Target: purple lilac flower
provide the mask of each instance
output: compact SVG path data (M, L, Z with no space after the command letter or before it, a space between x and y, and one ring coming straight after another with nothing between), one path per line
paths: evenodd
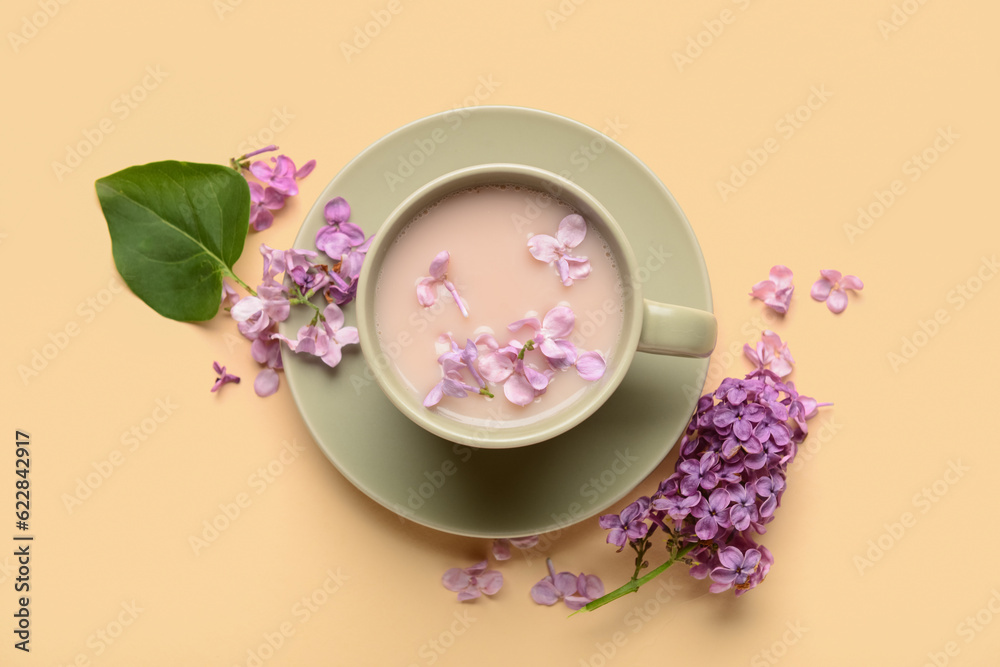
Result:
M316 164L315 160L311 160L297 170L294 163L288 156L281 155L271 159L273 166L263 161L257 161L248 164L248 158L267 152L277 150L277 146L270 145L263 148L244 155L231 161L234 168L240 169L248 183L251 199L249 226L256 231L261 231L270 227L274 219L273 212L282 208L287 198L298 193L297 181L309 175L313 170ZM250 181L250 174L256 177L260 182Z
M595 575L587 575L583 574L575 575L569 572L556 573L551 559L546 559L549 574L533 586L530 592L532 599L538 604L551 606L562 600L571 610L579 610L590 602L604 595L604 586L600 578Z
M692 495L700 488L707 490L715 489L719 480L716 470L719 463L719 457L714 451L708 451L703 454L699 461L688 459L678 464L677 470L685 474L680 483L681 494L688 496Z
M711 579L710 592L720 592L732 589L740 596L763 581L773 563L773 554L754 540L773 519L786 487L786 472L807 432L807 420L815 416L820 403L799 394L792 382L785 382L772 370L760 367L743 378L726 378L715 391L701 397L682 437L675 472L661 482L651 499L642 498L621 514L601 517L601 526L609 530L608 542L621 547L647 537L646 522L651 524L649 530L670 529L669 539L677 548L688 546L692 577ZM640 516L645 521L630 534L629 529ZM644 516L641 508L648 502L648 511Z
M488 562L484 560L467 568L452 568L446 571L442 578L442 583L447 590L458 592L458 601L465 601L477 598L484 594L493 595L499 591L503 583L503 577L500 572L487 569Z
M251 198L251 205L249 219L249 225L256 231L262 231L269 228L273 224L274 218L273 211L283 208L286 199L284 195L273 187L263 187L258 182L248 182Z
M700 540L711 540L716 537L720 529L731 527L728 509L731 502L731 497L727 489L715 488L707 498L702 496L698 505L692 508L690 515L698 520L695 526L695 533Z
M600 526L610 531L607 537L607 543L619 546L619 551L624 547L627 541L632 541L644 538L649 530L649 526L646 522L650 514L650 499L646 497L641 497L623 510L621 514L609 514L599 517Z
M263 161L254 161L249 168L251 173L264 184L286 197L298 194L297 181L309 175L315 167L315 160L310 160L300 169L296 169L294 162L285 155L280 155L276 158L271 158L271 165Z
M718 554L720 565L712 569L710 573L712 580L719 584L727 585L734 585L738 588L748 587L750 577L756 569L762 557L761 551L754 549L749 549L744 553L734 546L729 546L720 550Z
M234 383L238 384L240 381L240 377L227 373L225 366L221 366L218 362L213 361L213 368L218 376L210 391L212 392L216 392L223 386L228 383Z

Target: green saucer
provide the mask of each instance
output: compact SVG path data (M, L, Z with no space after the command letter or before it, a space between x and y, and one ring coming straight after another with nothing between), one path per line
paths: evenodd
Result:
M563 435L543 443L512 449L474 449L446 441L423 430L400 413L378 388L358 349L345 348L343 362L334 370L307 355L284 354L285 375L299 409L317 443L342 474L368 496L390 510L423 525L451 533L481 537L523 536L556 530L592 516L629 494L664 458L683 431L705 381L709 359L678 358L638 353L619 389L594 415ZM709 278L698 243L681 209L657 177L630 152L592 128L553 114L525 108L489 106L445 112L410 123L373 143L340 171L309 211L293 247L315 250L315 234L325 222L322 208L329 199L342 195L352 207L351 221L372 234L404 197L432 179L459 168L489 162L522 163L559 173L583 186L607 207L628 236L640 268L637 276L648 299L712 311ZM299 308L280 330L291 338L310 314ZM347 325L355 324L354 307L345 306Z

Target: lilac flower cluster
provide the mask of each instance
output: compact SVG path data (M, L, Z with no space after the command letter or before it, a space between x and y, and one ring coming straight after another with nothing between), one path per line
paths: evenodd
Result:
M233 167L241 171L248 182L251 196L250 227L256 231L265 230L273 224L274 217L273 212L282 208L287 198L298 194L297 182L310 174L316 166L316 160L311 160L297 169L293 161L285 155L271 158L270 163L260 160L250 163L249 158L267 152L277 150L277 146L270 145L232 160ZM252 180L247 173L248 170L257 180Z
M343 345L359 343L357 328L344 326L345 318L340 306L349 303L356 296L357 280L372 237L366 239L359 226L348 222L351 208L343 198L337 196L325 205L326 224L317 235L317 246L336 261L332 267L317 260L319 255L316 251L296 249L277 250L261 243L260 250L263 260L262 280L255 291L244 285L251 294L242 298L232 286L223 282L222 305L229 308L241 334L252 342L251 353L255 360L264 367L255 378L254 389L259 396L269 396L277 391L279 383L278 371L283 368L281 345L282 341L292 352L314 355L333 368L341 361ZM291 305L307 304L316 311L311 323L300 328L294 340L279 334L276 326L289 317ZM259 169L253 172L260 177L269 175L274 188L281 187L286 193L299 172L289 171L295 165L279 156L274 169L266 174ZM323 310L309 301L316 294L323 294L328 304ZM229 379L214 386L213 392L227 382L237 381ZM288 286L281 278L282 274L288 278Z
M680 444L680 455L673 474L661 482L656 492L629 505L622 513L601 516L600 525L609 530L607 541L621 548L628 544L640 554L648 547L648 539L658 527L666 533L668 546L674 554L683 553L695 578L711 577L710 591L717 593L734 588L738 596L762 582L774 560L769 550L755 541L754 536L764 533L778 506L785 488L786 471L807 433L807 420L816 414L817 401L799 394L792 382L785 382L773 371L759 368L742 379L726 378L716 391L701 397Z
M277 332L277 325L289 317L291 305L306 302L315 292L330 284L325 266L313 264L311 260L318 255L314 251L292 249L283 251L273 249L262 243L260 250L263 257L263 279L255 294L244 297L232 306L230 314L237 322L240 333L252 343L251 352L255 360L263 366L254 383L255 392L261 396L271 395L277 390L279 383L277 371L283 368L280 345L283 341L293 352L314 354L330 366L337 366L341 357L340 349L343 345L359 342L356 328L343 326L344 316L337 304L331 303L321 313L319 309L311 324L300 328L296 340L290 340ZM291 284L288 288L276 278L283 273L290 279Z

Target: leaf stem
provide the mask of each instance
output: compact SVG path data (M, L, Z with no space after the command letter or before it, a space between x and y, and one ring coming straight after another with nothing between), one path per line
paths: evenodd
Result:
M236 282L240 286L248 292L251 296L257 296L257 292L241 279L232 271L227 269L225 272L227 276Z

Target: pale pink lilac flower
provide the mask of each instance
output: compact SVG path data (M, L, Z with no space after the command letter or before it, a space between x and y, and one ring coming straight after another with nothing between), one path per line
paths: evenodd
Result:
M562 600L571 610L577 610L582 608L592 601L604 595L604 586L600 578L595 575L586 575L582 573L578 575L567 572L556 573L551 559L546 559L549 574L533 586L530 592L532 599L538 604L551 606Z
M218 376L210 391L213 392L217 392L224 384L233 383L239 384L241 378L227 372L225 366L221 366L218 362L213 361L213 368Z
M502 573L487 569L488 562L484 560L466 568L452 568L446 571L442 577L442 585L449 590L458 593L458 601L472 600L483 595L494 595L499 591L503 583Z
M751 348L749 344L745 344L743 350L746 357L759 369L768 368L782 379L791 373L793 369L794 360L786 343L783 342L777 334L769 330L765 330L760 341L756 344L755 348Z
M526 318L510 324L507 328L513 333L522 328L529 328L533 333L531 340L534 345L543 355L551 368L558 370L574 365L582 378L589 381L595 381L603 377L606 370L606 362L600 352L592 351L580 353L572 342L568 338L575 327L575 314L571 308L564 306L557 306L548 311L540 323L537 318Z
M539 541L539 536L535 535L521 538L499 538L494 540L492 546L492 551L494 558L498 561L510 560L511 556L511 545L520 549L529 549L535 547Z
M554 371L550 369L540 371L525 363L523 356L527 347L513 340L508 346L490 352L482 357L479 363L479 369L485 379L490 382L503 384L505 397L511 402L522 407L529 404L545 392Z
M821 278L814 283L811 290L811 297L818 301L825 301L829 310L837 315L846 309L848 302L848 296L846 290L860 291L864 288L862 281L854 275L843 276L838 270L821 270Z
M450 254L446 251L441 251L433 259L429 268L429 276L424 277L419 280L416 287L417 301L424 307L432 306L436 303L438 286L443 286L449 291L464 317L468 317L468 310L454 285L447 277L450 260Z
M331 367L337 366L342 358L341 348L346 345L359 343L359 337L356 327L350 326L343 326L345 319L342 310L335 304L330 303L324 310L323 316L317 324L304 326L299 329L296 340L291 340L277 333L273 337L284 341L293 352L311 354L318 357L326 364Z
M258 286L257 295L244 297L231 309L230 314L238 323L238 328L245 337L252 341L268 330L272 323L284 321L290 313L290 304L282 288L274 285L262 284Z
M588 257L571 255L571 251L585 239L587 229L586 223L581 215L571 214L562 219L558 226L555 237L542 234L531 237L528 242L528 248L534 258L545 263L555 263L559 277L565 286L571 286L575 280L587 278L591 272L591 266Z
M575 314L571 308L564 306L557 306L548 311L541 322L535 317L522 319L508 325L508 329L513 333L522 328L529 328L533 333L531 339L535 345L545 357L552 368L559 369L573 365L577 359L577 350L575 346L568 338L571 334L575 325Z
M776 312L783 314L787 312L794 288L792 284L792 271L783 265L774 265L770 271L769 279L757 283L753 286L750 295L762 301Z

